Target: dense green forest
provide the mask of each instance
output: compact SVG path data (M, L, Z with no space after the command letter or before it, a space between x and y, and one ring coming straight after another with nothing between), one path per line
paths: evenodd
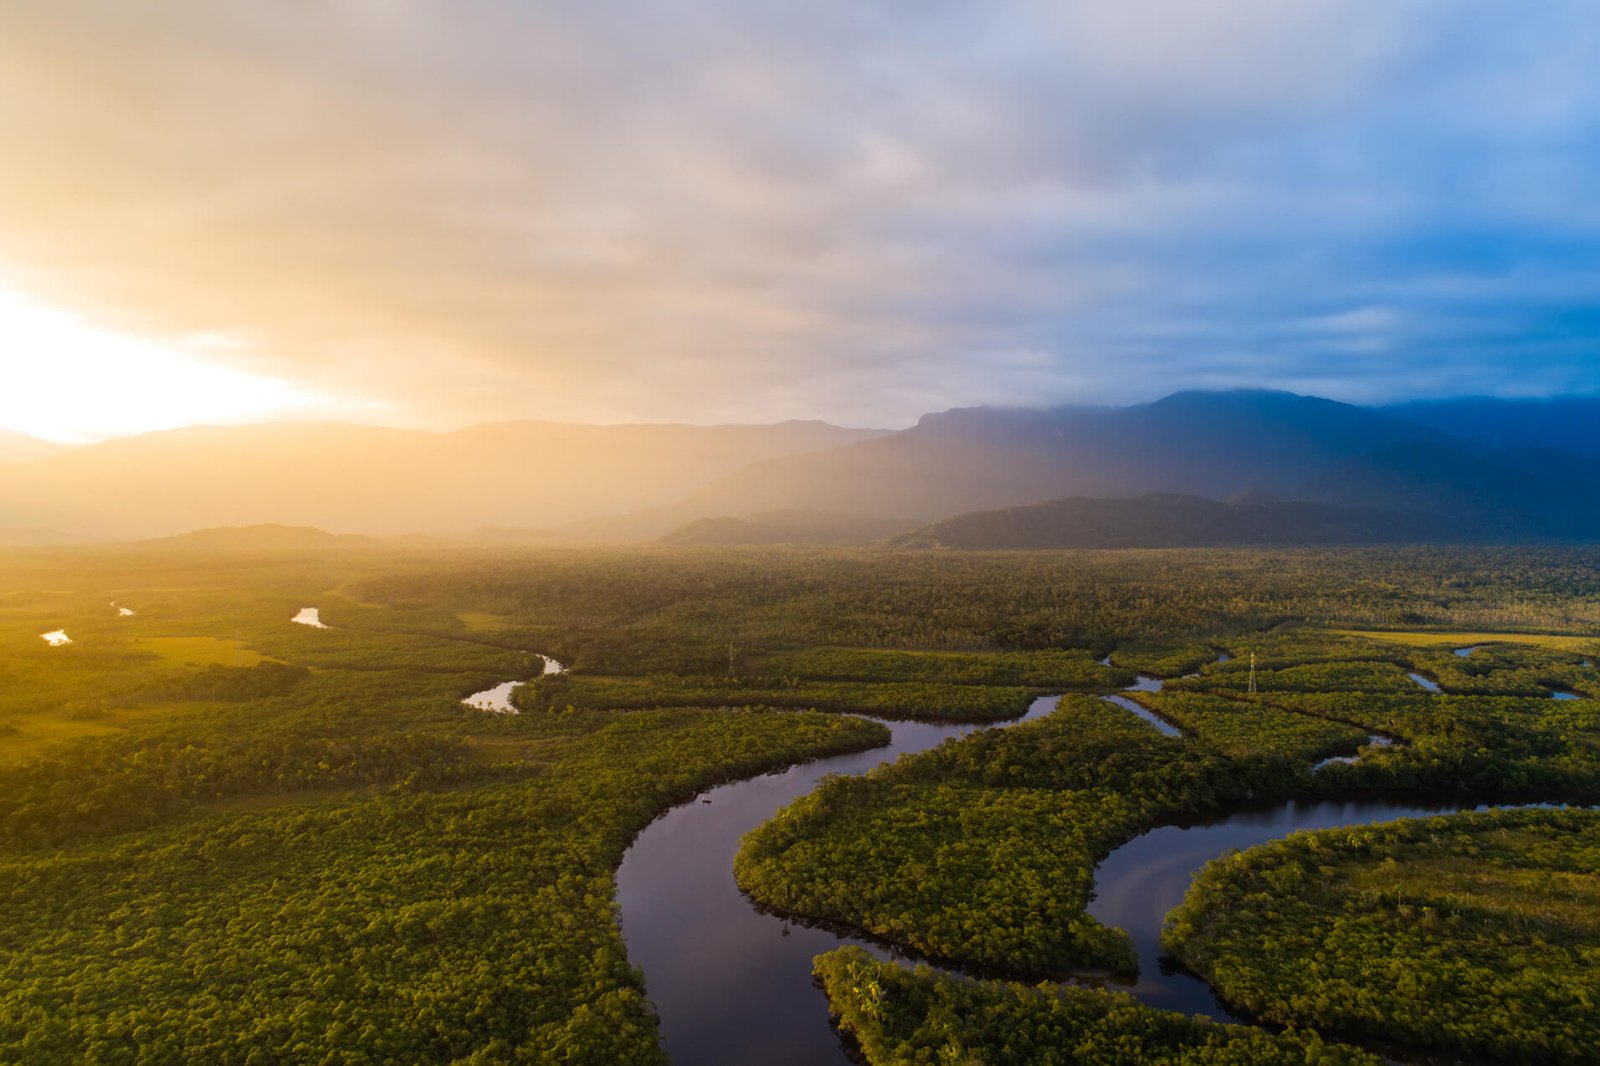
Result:
M818 957L815 971L838 1017L838 1026L854 1040L869 1063L937 1064L954 1063L1027 1063L1039 1066L1302 1066L1375 1066L1384 1060L1356 1048L1323 1041L1316 1033L1291 1030L1277 1034L1144 1007L1128 995L1060 985L1032 987L1016 983L960 981L923 969L913 971L877 961L860 948L846 948Z
M657 1061L656 1023L618 932L610 876L630 838L659 812L709 784L821 754L882 744L883 728L847 714L990 720L1017 715L1038 692L1072 692L1053 716L1008 730L977 733L861 779L832 781L751 837L738 870L755 895L779 907L869 930L932 955L1036 976L1086 965L1129 966L1126 938L1083 915L1096 858L1146 825L1267 797L1442 788L1532 798L1596 796L1600 746L1592 703L1549 699L1552 689L1599 695L1600 553L1578 550L1213 551L965 555L775 549L461 551L372 545L311 550L110 548L0 553L0 864L7 921L0 938L0 1061ZM1170 1041L1261 1041L1085 1002L1037 1031L1112 1046L1150 1025L1148 1062ZM1138 698L1184 731L1172 740L1102 699L1138 673L1200 674ZM1400 633L1421 627L1521 633L1538 644L1484 643L1470 658ZM509 679L529 679L509 717L473 711L461 697ZM1372 730L1399 741L1352 764L1311 769L1319 757L1356 751ZM1035 999L995 987L997 1020ZM317 606L326 630L289 622L303 606ZM571 671L539 678L545 653ZM1438 696L1416 687L1411 670L1438 681ZM39 635L59 628L73 642L52 648ZM1256 655L1258 694L1246 691L1249 655Z
M600 677L562 674L540 677L515 691L514 704L523 711L547 712L565 709L634 709L665 705L716 706L759 704L861 713L886 718L920 718L975 722L995 721L1015 717L1026 709L1035 691L1015 686L969 685L896 681L874 682L820 681L787 677L733 677L699 676Z
M1600 811L1523 808L1299 835L1210 864L1171 919L1165 940L1184 962L1211 981L1229 1001L1272 1021L1323 1026L1417 1048L1447 1051L1473 1060L1527 1063L1593 1063L1600 1038ZM1402 1009L1377 989L1403 993Z
M1254 696L1231 687L1249 678L1236 657L1182 681L1173 690L1132 695L1183 731L1182 738L1165 738L1123 710L1093 697L1067 697L1050 717L1002 731L977 734L855 778L835 779L781 812L747 838L734 867L740 883L754 898L776 909L858 928L928 955L1037 978L1088 967L1131 968L1129 945L1084 914L1097 862L1119 844L1147 828L1251 802L1362 791L1449 794L1473 798L1600 798L1600 720L1588 702L1424 694L1391 662L1330 661L1280 669L1298 687L1288 699L1273 685ZM1297 630L1239 642L1263 644L1262 661L1321 643L1316 632ZM1370 731L1388 731L1403 741L1389 748L1364 747ZM1360 751L1358 762L1315 768L1324 756ZM1407 682L1408 694L1393 693L1395 676ZM1350 652L1349 641L1333 640L1333 651ZM1330 692L1306 691L1326 678ZM1364 678L1374 691L1352 690Z
M1055 713L1042 720L953 742L859 778L836 778L788 808L747 838L734 867L741 886L758 900L781 910L837 921L904 944L930 957L967 961L1021 974L1048 975L1083 967L1132 968L1132 947L1120 932L1103 928L1084 913L1097 858L1152 820L1259 797L1290 785L1291 773L1264 759L1243 768L1160 735L1125 711L1090 697L1068 697Z

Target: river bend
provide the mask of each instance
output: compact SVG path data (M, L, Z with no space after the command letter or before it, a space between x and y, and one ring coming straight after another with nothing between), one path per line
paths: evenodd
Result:
M710 1066L758 1063L768 1066L850 1062L830 1022L825 997L811 982L812 958L847 943L862 946L882 960L908 956L863 937L788 921L761 910L738 889L732 870L741 838L791 802L811 792L826 774L862 774L875 766L983 727L965 724L885 721L892 734L888 747L826 758L711 789L653 821L631 844L616 875L617 898L630 962L644 973L647 994L658 1009L664 1048L675 1062ZM1226 852L1277 840L1296 830L1335 828L1465 808L1363 798L1344 801L1296 801L1232 813L1188 828L1170 825L1151 830L1116 849L1097 867L1095 896L1087 909L1099 922L1124 929L1134 940L1141 970L1136 983L1112 984L1155 1006L1240 1021L1220 1003L1207 983L1175 968L1162 955L1159 936L1167 913L1180 903L1193 877L1204 864ZM1045 716L1055 709L1061 697L1039 697L1016 723ZM1107 698L1166 732L1171 726L1124 697ZM1141 676L1129 691L1156 691L1161 681Z

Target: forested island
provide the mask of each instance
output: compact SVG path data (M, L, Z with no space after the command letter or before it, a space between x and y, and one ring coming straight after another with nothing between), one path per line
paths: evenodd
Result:
M758 818L725 871L776 922L818 923L859 943L810 962L823 990L793 1003L794 1014L836 1019L845 1048L871 1062L1146 1063L1595 1062L1600 835L1600 552L1585 548L1216 549L965 553L838 548L452 548L371 541L219 542L8 550L0 556L0 1052L3 1061L658 1062L668 1057L652 972L632 959L612 879L641 830L709 788L811 760L863 759L918 721L951 731L868 773L829 777ZM1094 918L1097 864L1145 831L1272 805L1385 796L1462 812L1300 835L1220 859L1202 871L1165 930L1170 963L1207 980L1232 1020L1165 1009L1128 983L1143 966L1127 931ZM506 714L465 705L468 695L518 680Z

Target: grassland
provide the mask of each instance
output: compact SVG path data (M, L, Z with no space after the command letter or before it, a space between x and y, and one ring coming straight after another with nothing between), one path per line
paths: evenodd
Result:
M170 663L201 666L210 665L245 667L272 660L237 640L229 640L213 637L143 637L135 642L136 649L150 652Z

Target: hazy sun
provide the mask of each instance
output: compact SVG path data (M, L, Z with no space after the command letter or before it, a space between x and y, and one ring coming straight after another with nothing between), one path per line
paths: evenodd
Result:
M242 373L180 350L89 326L70 313L36 304L15 293L0 288L0 426L53 441L74 443L194 424L256 421L325 405L327 399L278 379ZM204 348L204 340L188 346Z

